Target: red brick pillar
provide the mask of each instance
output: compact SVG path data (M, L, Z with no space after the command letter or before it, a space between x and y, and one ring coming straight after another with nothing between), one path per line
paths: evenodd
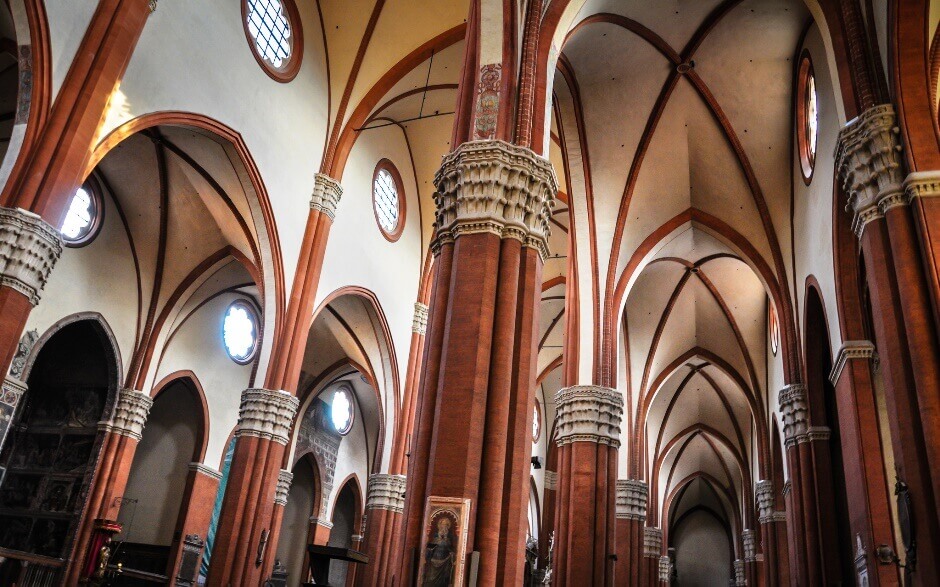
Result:
M806 435L808 427L807 417L806 388L801 384L790 384L779 392L778 401L786 450L790 489L790 506L788 510L791 522L789 537L793 546L790 553L791 575L799 585L815 584L821 581L820 551L812 456Z
M557 585L614 585L614 566L611 555L615 554L615 491L617 471L617 452L620 442L620 429L623 407L623 396L616 390L598 386L575 386L559 390L555 397L556 409L555 427L558 450L558 502L556 510L556 555L553 573Z
M759 480L756 485L756 503L758 515L758 521L761 527L760 538L761 536L760 551L763 555L762 584L768 587L778 587L778 565L783 564L777 557L777 534L775 525L774 508L775 502L773 482L769 480Z
M238 422L235 433L236 442L209 571L208 584L217 586L262 584L263 565L270 557L272 565L276 544L271 528L276 490L293 420L299 404L297 398L284 391L260 389L248 389L243 391Z
M744 565L744 575L747 585L754 587L758 587L760 573L758 567L757 540L756 531L749 529L742 530L742 538L743 554L742 561Z
M616 550L617 558L615 570L615 585L625 587L640 586L641 567L643 560L644 523L647 515L648 497L648 486L646 482L638 480L617 480L616 485Z
M88 499L88 503L77 533L71 556L73 563L69 567L65 584L71 584L77 580L84 563L92 534L95 519L117 520L121 505L117 498L123 496L137 447L142 437L142 433L153 401L148 395L134 390L123 389L119 393L111 420L99 425L105 435Z
M180 565L184 550L185 536L197 536L204 543L206 539L222 473L201 463L190 463L183 499L166 572L167 577L196 582L196 577L179 577Z
M734 583L736 587L747 587L748 584L746 574L745 561L741 559L738 559L733 562L734 576Z
M639 585L643 587L653 587L659 585L659 560L663 551L663 532L661 528L655 527L644 527L643 534L643 559L641 567L641 573Z
M436 176L437 232L432 248L435 255L433 290L427 335L406 502L403 566L398 585L412 582L412 564L428 535L426 515L428 504L457 500L453 507L470 512L465 528L467 552L479 551L479 585L518 585L523 581L531 448L531 416L534 404L538 316L542 263L547 254L548 219L558 185L549 162L527 149L496 140L479 140L462 144L446 158ZM456 573L467 560L458 556Z
M364 552L371 558L369 564L358 571L356 585L368 586L391 585L390 572L391 563L399 561L394 556L392 546L403 512L407 481L404 475L372 474L369 478L367 492Z
M668 555L662 555L658 560L658 584L662 587L669 587L671 580L673 564L672 561Z

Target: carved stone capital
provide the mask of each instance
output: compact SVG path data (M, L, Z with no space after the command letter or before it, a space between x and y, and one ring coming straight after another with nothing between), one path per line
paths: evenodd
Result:
M106 429L113 433L125 436L140 441L153 401L147 394L132 389L122 389L119 393L117 403L112 420L106 425Z
M313 193L310 202L310 209L317 210L327 215L331 221L335 220L335 212L343 193L343 189L340 183L325 174L317 173L315 176L315 181Z
M746 587L747 584L745 572L745 561L740 559L736 559L733 564L735 575L735 587Z
M256 389L246 389L242 394L238 423L236 429L235 436L253 436L273 441L283 445L287 445L293 420L299 405L299 400L288 392L276 390Z
M762 524L772 522L774 504L773 483L769 480L759 480L756 485L756 502L758 510L758 521Z
M662 555L659 559L658 575L661 582L669 582L671 577L672 563L670 557L666 555Z
M871 108L847 124L839 135L838 145L835 155L844 190L848 196L847 210L855 214L853 226L859 238L867 223L883 215L883 211L878 208L883 200L887 210L901 202L898 196L904 193L902 185L903 178L900 153L901 148L895 112L892 104L883 104Z
M545 470L544 475L544 487L546 490L550 490L554 491L557 490L558 482L558 473L554 471Z
M560 446L574 442L592 442L616 447L620 446L620 428L624 402L622 395L614 389L597 386L575 386L559 390L555 395L556 411L556 442Z
M778 403L783 421L783 429L786 445L790 446L804 436L807 430L807 419L806 386L801 384L790 384L780 391L778 398Z
M414 314L412 327L412 331L420 335L426 335L429 313L429 307L423 303L417 302L414 305Z
M436 212L435 227L437 233L431 249L438 252L442 243L451 242L462 234L477 233L491 233L503 238L514 238L539 251L543 259L548 255L549 220L557 191L557 179L549 161L526 148L497 140L480 140L465 143L443 158L442 164L434 179Z
M328 530L333 529L333 523L326 519L315 516L312 516L309 520L311 524L320 526Z
M58 231L36 214L18 208L14 209L0 207L0 284L18 291L28 298L33 306L39 303L41 293L51 272L63 251L62 239Z
M663 533L662 529L655 527L644 527L644 542L643 546L644 550L644 556L649 557L659 557L662 551L662 547Z
M288 495L293 478L293 474L289 471L285 470L280 470L278 476L275 491L274 503L283 507L286 507L288 500Z
M773 522L786 523L786 512L782 511L774 511L773 514Z
M405 475L379 474L371 474L368 483L366 509L380 509L390 511L394 513L403 513L407 480Z
M914 172L909 174L905 180L903 185L905 194L907 199L907 203L911 203L916 199L925 198L940 197L940 171L926 171L924 172Z
M849 360L870 360L875 358L876 353L874 345L870 341L864 340L859 341L848 341L844 342L838 353L836 360L829 376L830 381L835 387L840 377L842 372Z
M815 426L813 427L809 427L805 436L808 442L819 441L828 441L831 436L831 429L825 426Z
M222 473L211 467L202 463L196 462L189 463L189 470L213 479L217 481L220 481L222 477Z
M646 519L647 512L648 486L646 482L639 480L618 480L616 483L616 518L620 519L637 520L641 521Z
M757 561L756 538L755 531L748 529L742 530L742 538L744 561L749 562Z

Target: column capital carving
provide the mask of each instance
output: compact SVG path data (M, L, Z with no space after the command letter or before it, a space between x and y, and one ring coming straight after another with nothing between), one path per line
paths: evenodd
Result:
M635 520L642 521L646 519L647 512L648 486L643 480L617 480L616 485L616 518L620 519Z
M550 162L529 149L498 140L478 140L464 143L445 157L434 179L436 212L435 223L436 235L431 249L438 252L442 243L451 242L462 234L477 233L492 233L502 238L514 238L539 251L543 259L548 255L549 220L557 191L557 180Z
M783 431L785 439L785 443L788 447L802 439L807 432L807 418L806 387L802 384L789 384L781 390L778 397L778 403L783 421Z
M285 391L251 388L245 390L242 394L238 423L236 428L235 437L252 436L273 441L283 445L287 445L290 434L291 425L299 405L299 399Z
M884 212L893 207L906 203L902 184L901 147L895 111L891 104L882 104L870 108L848 123L839 134L838 145L835 155L844 190L848 196L847 210L854 213L853 229L860 239L866 224L883 216Z
M620 428L624 402L621 394L614 389L592 385L588 386L575 386L559 390L555 395L556 411L556 443L560 446L574 442L592 442L611 446L617 448L620 444Z
M557 490L558 482L558 473L554 471L545 470L544 475L544 487L546 490L550 490L554 491Z
M740 559L736 559L733 564L735 575L735 587L747 587L747 582L745 572L745 561Z
M661 582L669 582L671 577L672 565L670 557L666 555L662 555L659 559L658 575Z
M107 431L128 437L138 441L142 440L142 432L144 428L154 400L147 394L131 389L120 390L112 419L102 427Z
M416 302L414 305L414 314L413 318L412 331L422 336L426 334L429 315L429 306L420 302Z
M275 491L274 503L283 507L286 507L288 500L288 496L293 478L293 473L283 469L279 471Z
M904 182L903 186L906 199L905 203L910 203L919 198L923 198L940 197L940 171L935 170L931 171L913 172L908 175Z
M644 556L649 557L659 557L662 551L663 532L661 528L655 527L644 527L644 540L643 540Z
M830 382L835 386L840 378L841 374L849 360L870 360L876 358L876 351L874 345L869 341L863 339L858 341L845 341L839 350L833 367L830 373L829 378Z
M366 509L381 509L396 513L403 513L404 505L407 482L407 477L403 475L381 474L371 474L368 480Z
M33 307L39 303L41 293L49 277L63 250L63 242L58 231L36 214L19 208L15 209L0 207L0 284L18 291L28 298Z
M328 520L324 518L321 518L317 516L312 516L309 520L312 525L318 525L330 531L333 527L333 523Z
M749 529L742 530L742 538L744 561L747 562L752 562L757 560L756 535L754 531Z
M820 441L828 441L831 436L831 428L824 426L814 426L808 428L806 435L807 441L811 442L819 440Z
M756 502L758 510L758 519L759 523L764 524L769 523L773 521L774 496L773 483L769 480L759 480L756 485Z
M315 176L315 182L312 196L310 202L310 206L311 210L317 210L327 215L331 221L335 220L335 212L343 193L343 188L341 184L332 178L322 173L317 173Z
M222 477L222 473L211 467L202 463L196 462L191 462L188 467L190 471L200 474L218 481L220 481Z

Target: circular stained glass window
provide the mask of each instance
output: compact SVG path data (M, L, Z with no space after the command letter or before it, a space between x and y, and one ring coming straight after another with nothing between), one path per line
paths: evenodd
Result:
M351 428L353 419L353 413L352 404L349 396L346 391L340 390L334 394L330 412L332 422L336 431L342 435L347 434Z
M301 35L297 10L292 0L243 0L243 11L246 33L251 43L254 55L265 70L274 80L288 82L295 77L300 65Z
M804 54L800 66L797 91L799 99L797 118L798 146L803 177L806 183L811 180L813 173L817 148L819 119L818 96L812 62L808 54Z
M390 241L397 241L403 231L405 204L401 177L394 165L389 160L382 160L378 165L375 171L373 181L373 204L376 220L383 235Z
M66 244L72 246L79 246L89 243L96 235L101 213L100 199L95 191L91 186L86 184L78 189L72 197L60 230L63 239Z
M252 307L247 302L240 300L232 303L226 311L223 322L223 341L226 351L232 360L240 364L247 364L254 358L258 345L258 322L257 315Z

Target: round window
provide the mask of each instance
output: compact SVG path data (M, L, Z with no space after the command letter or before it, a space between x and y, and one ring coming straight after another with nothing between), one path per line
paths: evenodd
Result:
M254 308L247 302L243 300L238 300L230 304L224 316L223 325L223 341L226 351L231 359L240 364L247 364L254 358L258 347L258 319Z
M537 442L540 438L541 422L540 403L536 400L534 407L533 415L532 430L532 438L533 442Z
M292 80L299 71L302 54L302 32L299 15L293 0L243 0L243 15L246 33L255 57L264 70L276 81L285 82Z
M376 168L373 180L373 206L377 223L382 233L388 241L395 242L401 236L404 226L405 204L403 185L400 175L395 167L390 161L383 159Z
M818 98L812 62L808 54L804 53L801 61L798 80L797 95L799 100L797 112L797 123L798 145L802 172L804 181L808 184L813 174L817 147L819 115L818 110Z
M75 192L71 199L64 219L60 228L60 232L66 245L76 247L90 243L97 234L100 223L102 209L101 200L97 191L90 183L86 183Z
M334 394L330 410L331 420L335 429L339 434L344 435L350 431L353 420L353 412L351 400L347 392L341 389Z

